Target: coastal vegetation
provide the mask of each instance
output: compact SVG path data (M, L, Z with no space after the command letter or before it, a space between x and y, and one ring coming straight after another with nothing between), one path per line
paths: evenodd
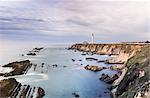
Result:
M106 74L102 74L100 78L100 80L101 80L107 83L111 83L112 85L111 89L112 95L112 97L117 98L149 98L150 96L150 52L150 44L146 43L121 43L117 44L76 44L72 45L69 49L77 50L83 52L89 52L101 55L110 55L110 56L114 55L116 57L113 57L110 59L104 61L105 63L112 64L119 64L117 65L113 65L109 68L113 70L118 70L120 74L113 74L115 75L110 76ZM101 71L99 67L97 66L91 66L87 65L86 67L85 65L85 69L93 71Z
M118 86L116 93L116 94L118 97L119 98L136 98L140 97L145 98L149 98L150 96L150 46L149 46L145 48L144 48L134 56L127 61L126 66L128 69L127 73L126 74L123 79Z

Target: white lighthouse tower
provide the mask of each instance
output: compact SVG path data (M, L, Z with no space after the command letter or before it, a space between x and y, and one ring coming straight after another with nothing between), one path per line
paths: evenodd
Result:
M94 34L92 32L91 41L92 45L94 42Z

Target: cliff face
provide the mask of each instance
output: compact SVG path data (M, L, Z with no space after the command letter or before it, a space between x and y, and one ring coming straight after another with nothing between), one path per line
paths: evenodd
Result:
M73 49L86 52L90 52L103 55L104 54L112 55L116 55L117 56L109 60L107 60L107 63L125 63L126 60L127 62L128 58L129 58L136 54L139 50L140 52L143 46L144 47L148 46L148 44L76 44L72 45L70 49Z
M112 84L113 86L113 88L112 93L114 98L150 98L150 44L73 44L70 49L73 49L85 52L90 52L98 54L102 54L115 55L115 57L111 59L107 60L107 63L123 63L124 65L124 69L121 69L122 73L120 77Z
M116 94L118 97L119 98L150 98L150 46L147 47L142 49L141 52L139 52L134 56L127 61L126 66L128 68L127 72L124 77L123 79L118 86L116 93Z

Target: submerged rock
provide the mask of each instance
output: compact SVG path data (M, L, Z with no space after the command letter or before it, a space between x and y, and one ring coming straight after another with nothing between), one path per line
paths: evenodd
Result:
M64 65L63 68L64 66L64 68L68 66Z

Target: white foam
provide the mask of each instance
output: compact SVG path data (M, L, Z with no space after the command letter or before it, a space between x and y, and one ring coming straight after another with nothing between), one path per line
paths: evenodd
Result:
M0 77L0 80L5 79L11 78L15 78L18 82L24 83L37 82L45 80L48 80L48 75L34 72L35 73L29 73L24 75L20 75L5 77Z
M47 80L48 80L48 75L34 72L35 73L27 73L26 75L18 76L16 77L17 81L23 83L36 82Z

